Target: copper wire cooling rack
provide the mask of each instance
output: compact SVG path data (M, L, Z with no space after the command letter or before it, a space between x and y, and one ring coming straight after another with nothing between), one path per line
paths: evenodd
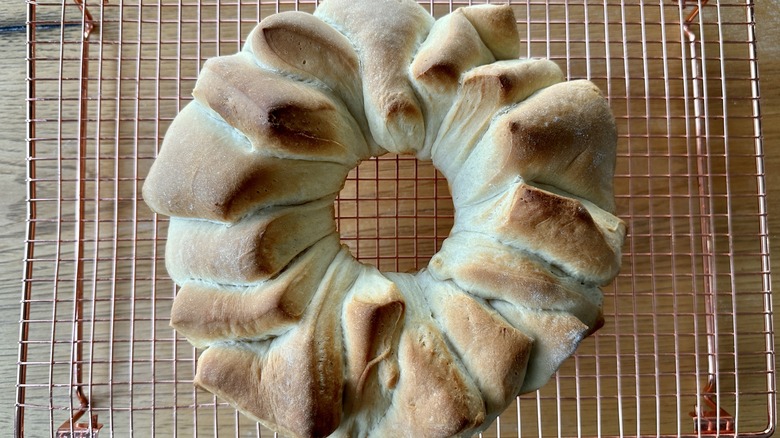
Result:
M703 1L531 0L514 3L524 55L557 60L569 78L589 78L605 91L616 117L620 136L616 183L618 211L630 226L621 274L605 291L605 327L586 341L545 388L520 398L484 436L634 436L769 435L775 428L775 396L772 314L754 17L752 1ZM28 0L28 140L27 144L28 214L21 314L15 432L21 436L265 436L270 434L209 394L192 388L197 351L167 326L175 287L166 275L163 258L167 221L149 212L139 192L169 122L186 102L205 58L236 52L257 20L282 10L314 10L314 1L202 0ZM446 182L429 164L394 156L367 161L352 173L336 205L343 240L358 258L386 270L407 271L422 268L448 233L454 216ZM469 2L425 2L420 3L438 17Z

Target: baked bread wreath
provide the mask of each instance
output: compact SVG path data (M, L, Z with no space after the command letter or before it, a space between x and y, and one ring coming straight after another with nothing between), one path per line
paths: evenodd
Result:
M288 436L467 436L485 429L518 395L541 387L584 338L602 325L600 286L610 282L619 271L625 224L614 215L613 179L617 130L606 100L590 81L567 81L555 63L540 59L519 59L519 38L510 6L465 6L436 21L412 0L326 1L314 13L284 12L265 19L253 30L241 53L207 60L193 92L194 100L173 120L143 188L144 201L156 212L171 216L165 257L169 274L181 288L173 303L171 325L201 350L194 382L267 427ZM448 180L456 212L452 232L426 268L414 274L383 272L358 262L340 242L334 217L334 201L349 171L363 160L387 153L413 155L432 162Z

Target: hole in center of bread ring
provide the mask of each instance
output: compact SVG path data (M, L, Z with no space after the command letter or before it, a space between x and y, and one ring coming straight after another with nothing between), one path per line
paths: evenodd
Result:
M362 262L374 265L382 271L405 272L415 272L425 267L449 234L454 222L454 208L447 181L431 162L406 155L386 155L367 160L351 171L335 203L336 222L342 242L348 246L355 258Z

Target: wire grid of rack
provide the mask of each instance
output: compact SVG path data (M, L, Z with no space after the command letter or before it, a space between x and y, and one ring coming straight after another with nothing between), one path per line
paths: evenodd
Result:
M540 392L521 396L484 436L769 435L775 428L775 396L772 315L753 6L750 1L700 2L587 0L513 1L525 56L548 57L560 63L568 78L589 78L605 91L618 122L619 144L616 189L619 214L629 225L621 275L605 291L606 326L584 344ZM177 289L165 274L163 257L167 220L149 212L139 191L170 121L187 101L201 64L211 56L234 53L259 19L284 10L313 11L315 2L239 0L148 0L70 1L28 0L28 216L20 333L15 433L25 436L148 436L252 436L269 434L225 404L191 385L198 352L168 327L169 310ZM358 258L386 270L407 271L422 268L447 235L454 216L446 182L430 165L408 157L385 157L365 162L351 174L336 206L342 239ZM420 2L437 17L470 2Z

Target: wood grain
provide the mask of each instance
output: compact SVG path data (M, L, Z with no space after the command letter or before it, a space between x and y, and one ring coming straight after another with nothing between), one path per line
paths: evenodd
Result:
M25 12L23 2L3 2L0 6L0 93L5 98L0 107L0 201L2 205L0 209L0 335L3 343L0 352L0 390L8 394L14 394L17 368L16 364L25 220L26 216L25 151ZM155 321L136 321L136 337L152 336L157 338L158 357L161 361L176 358L182 360L182 366L174 370L159 365L157 379L168 382L178 375L179 381L158 386L157 391L179 391L182 405L195 402L207 405L215 401L201 393L196 394L185 376L192 375L186 361L195 353L185 343L172 339L165 320L165 308L173 292L169 284L141 279L132 284L138 289L132 291L127 281L120 282L121 287L112 291L115 301L101 301L94 310L95 314L107 318L111 315L150 314L153 307L142 293L141 300L128 298L144 288L157 287L158 308ZM774 36L780 24L780 3L762 0L757 5L758 46L761 80L761 103L767 179L770 232L773 239L780 225L780 173L774 171L780 164L780 105L780 44ZM158 141L167 121L142 120L137 126L131 119L138 111L132 98L135 94L152 91L147 83L129 83L119 87L107 80L99 91L108 97L101 116L109 119L117 115L127 118L126 122L116 126L107 123L102 126L106 147L102 152L106 157L117 153L129 157L135 145L146 149ZM136 350L127 341L133 321L126 320L114 321L113 328L106 318L93 329L99 337L111 330L119 334L113 364L117 369L109 370L106 363L98 364L94 372L100 382L112 372L115 377L132 374L123 361L135 354L142 356L147 353ZM660 258L649 261L637 256L637 265L629 267L619 282L631 282L630 287L639 292L636 299L640 306L654 303L649 292L665 285L664 280L630 276L632 270L642 271L644 260L663 271L671 270L675 262L680 270L686 268L684 259ZM96 388L94 395L98 406L113 402L121 408L135 407L140 409L137 416L144 418L149 401L148 387L140 384L132 395L132 386L118 384L112 393L105 387ZM134 234L124 226L120 226L120 235L112 236L114 222L98 233L110 241L94 251L102 259L120 258L148 252L142 241L138 247L129 240ZM105 181L99 188L89 186L109 199L118 195L125 200L117 205L118 216L127 218L132 217L135 208L143 209L142 204L134 203L137 187L132 181ZM130 75L136 70L153 71L157 66L152 58L142 65L126 62L122 65L110 60L121 55L131 59L138 55L140 48L129 45L125 47L104 47L101 53L105 59L105 69ZM124 178L131 179L136 172L142 174L149 160L142 160L136 169L130 159L118 164L109 159L98 168L89 169L90 175L112 175L114 171ZM149 270L153 264L162 270L162 261L157 259L115 264L100 262L100 273L115 270L114 276L128 279L134 270ZM192 77L186 77L179 81L164 81L158 93L171 95L192 87ZM0 413L0 426L12 427L13 403L3 403ZM644 240L636 239L631 244L631 251L639 255L653 250L661 253L668 248L648 247ZM668 366L650 361L641 363L625 363L632 373L636 370L652 373L654 366ZM39 77L57 77L57 64L44 62L39 65ZM238 45L236 41L228 41L220 45L206 45L211 52L233 52ZM225 423L240 421L244 431L252 431L252 426L222 410L218 421ZM141 384L155 364L145 362L136 366L137 380ZM432 205L399 205L399 216L416 210L431 212ZM666 230L650 229L651 224L637 221L633 231L638 234L653 231L661 234ZM56 41L61 29L54 27L41 30L39 37ZM656 193L666 190L662 182L632 187ZM735 160L731 171L739 174L741 165L750 171L751 160ZM192 410L184 406L179 410L182 424L192 420ZM119 408L112 417L118 423L125 422L130 413ZM413 230L414 223L391 224L403 234ZM615 345L601 340L598 345L602 354L608 355ZM163 113L173 112L180 101L164 102ZM77 108L66 106L60 116L73 119ZM128 101L118 106L112 106L112 96L128 96ZM161 430L169 425L170 417L162 416L155 421ZM577 365L589 370L595 366L587 356ZM615 384L613 377L605 376L602 382L605 389ZM631 312L625 303L611 303L616 310ZM609 413L615 405L615 400L604 400L604 409ZM72 162L65 162L62 171L66 174L73 174ZM369 240L363 251L368 254L378 251ZM52 173L54 162L41 162L40 167ZM640 317L633 324L652 324L655 320ZM647 345L637 344L637 354L648 354ZM200 36L205 42L216 33L209 29ZM96 355L102 354L107 347L105 343L97 343ZM621 100L622 111L639 111ZM577 407L567 403L563 408L565 413L575 412ZM503 423L505 433L515 427L511 420ZM372 174L381 170L363 169L364 175L370 180ZM107 280L95 282L100 288L109 288ZM101 412L101 422L110 422L108 413ZM176 25L165 26L164 32L176 32ZM344 214L350 214L355 206L344 205ZM65 91L72 94L74 83L65 84ZM142 223L141 233L148 233L150 224ZM627 196L622 202L627 209L633 206ZM642 380L636 386L652 385L652 380ZM663 314L674 310L663 306L657 310ZM532 409L524 413L526 419L537 414ZM365 236L372 232L370 226L359 231ZM763 351L763 344L744 347ZM664 200L660 198L654 208L662 209ZM114 215L109 211L102 218L111 221ZM543 409L556 409L553 405L542 402ZM655 73L661 71L659 64L649 68ZM682 329L688 329L692 321L683 321ZM166 68L173 66L173 61L166 61L161 65ZM185 64L198 64L196 59L181 61ZM208 417L210 410L205 406L201 414ZM41 115L57 118L58 114L54 112ZM76 29L67 29L66 34L71 37ZM110 139L116 135L124 140L115 142ZM73 215L70 203L65 216ZM195 53L184 52L185 57L196 57ZM645 165L640 159L631 165L640 166ZM137 31L128 27L125 31L129 35ZM140 217L147 218L148 212L141 210ZM54 254L43 252L39 257L49 257ZM412 261L401 268L407 269L417 261ZM661 318L661 323L672 322L670 318ZM141 141L133 141L139 133L143 136ZM693 308L695 303L677 303ZM571 362L564 371L572 373ZM594 387L586 385L583 389L590 392ZM52 108L41 105L43 113ZM363 196L370 187L361 187ZM55 421L62 421L62 415L58 413ZM400 268L396 266L381 266L386 269ZM646 409L653 409L652 405L641 405ZM172 357L168 351L178 349ZM131 15L135 11L127 9L126 14ZM51 20L60 19L55 13ZM740 188L750 192L752 187ZM627 412L627 418L636 413ZM376 246L385 245L377 240ZM619 334L620 326L613 329ZM645 122L640 120L639 130ZM356 229L364 225L355 223ZM685 386L682 390L695 390ZM114 33L107 38L117 38ZM50 420L44 416L43 423Z
M0 392L12 396L15 392L17 352L19 333L19 299L22 287L23 255L26 210L25 203L25 77L25 11L23 2L3 2L0 6L0 90L4 102L0 104L0 182ZM9 430L12 426L14 403L9 401L0 405L0 430Z

